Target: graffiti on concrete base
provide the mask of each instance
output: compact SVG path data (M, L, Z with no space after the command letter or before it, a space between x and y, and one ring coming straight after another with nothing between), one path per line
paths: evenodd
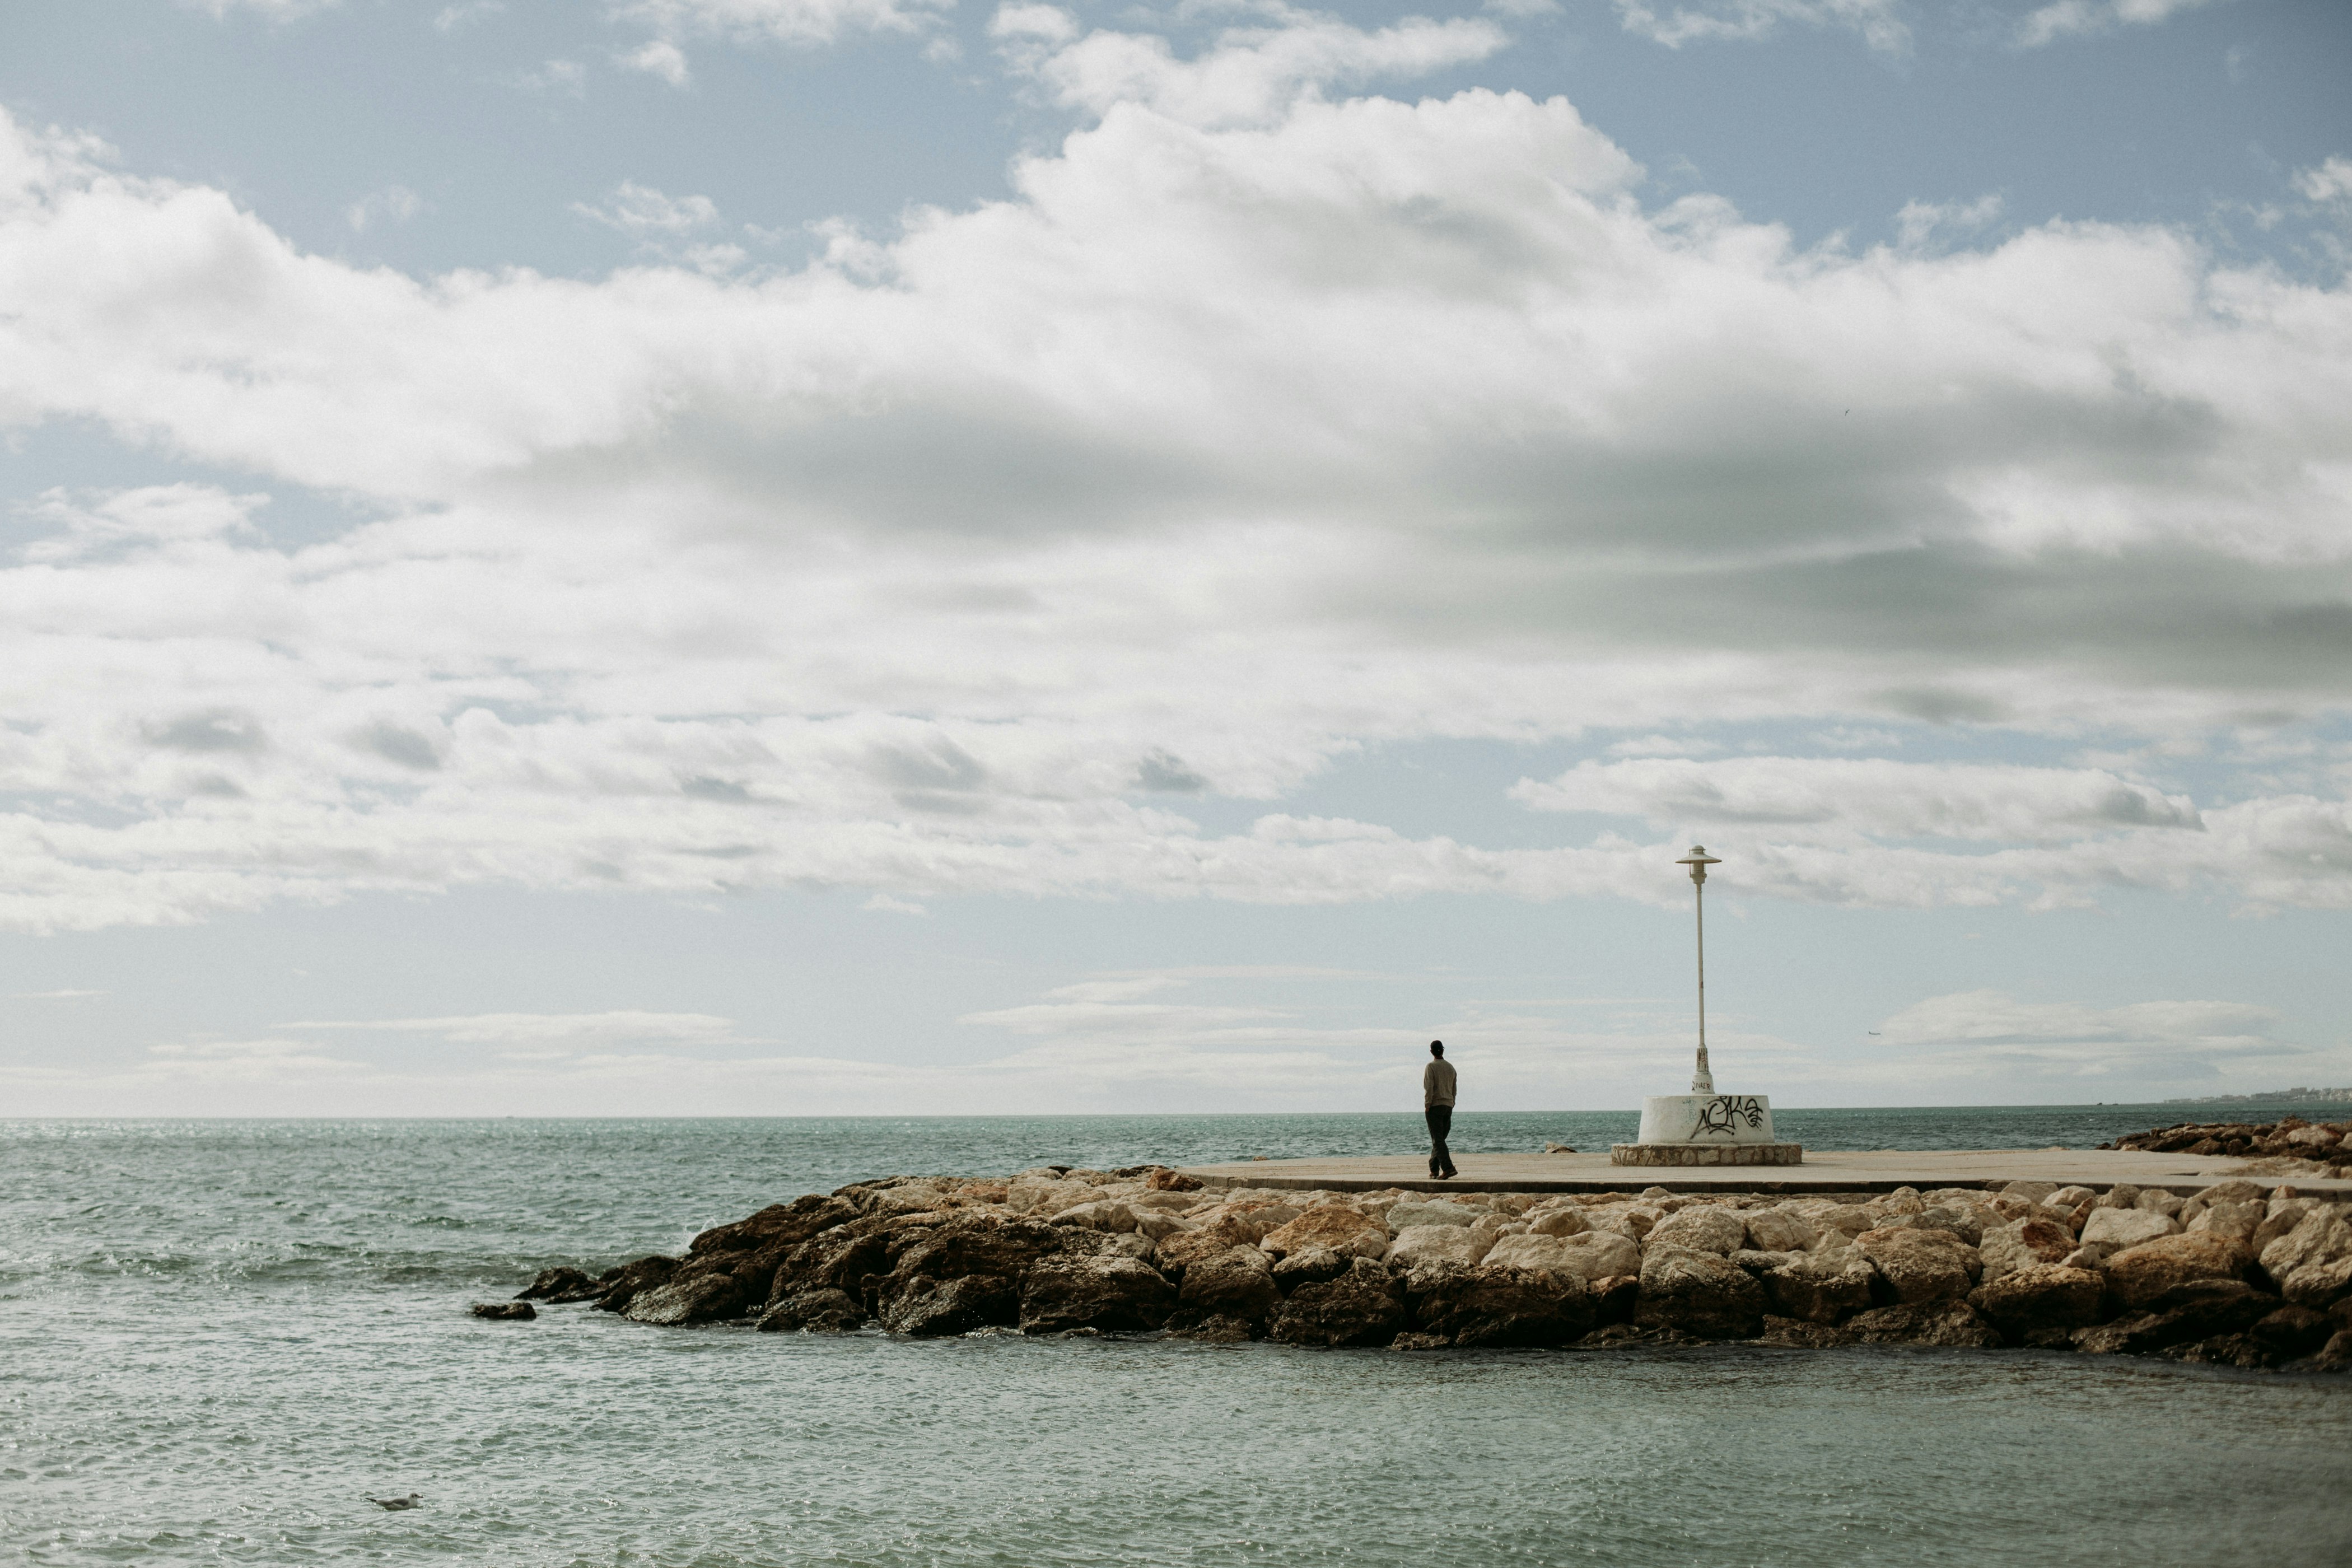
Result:
M1759 1097L1717 1096L1700 1108L1694 1136L1718 1134L1737 1137L1742 1121L1750 1130L1763 1125L1765 1112Z

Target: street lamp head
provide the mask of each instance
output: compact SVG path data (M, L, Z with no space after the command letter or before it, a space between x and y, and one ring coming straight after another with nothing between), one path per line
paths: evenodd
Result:
M1690 876L1695 884L1703 884L1706 879L1706 867L1720 863L1719 858L1711 857L1702 846L1693 846L1688 855L1675 863L1690 867Z

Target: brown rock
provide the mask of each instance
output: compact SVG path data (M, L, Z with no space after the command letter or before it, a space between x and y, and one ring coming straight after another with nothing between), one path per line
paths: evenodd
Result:
M1153 1170L1144 1178L1148 1190L1181 1193L1202 1191L1203 1184L1199 1179L1170 1168L1161 1167Z
M604 1280L604 1289L594 1304L599 1310L623 1311L637 1293L667 1281L677 1268L679 1260L667 1257L656 1256L641 1258L623 1267Z
M1402 1287L1383 1265L1370 1258L1352 1258L1347 1272L1328 1281L1302 1285L1276 1311L1268 1323L1267 1337L1285 1342L1330 1346L1389 1344L1406 1325L1408 1310Z
M768 1308L756 1325L761 1332L797 1331L839 1332L857 1328L867 1317L861 1305L838 1289L821 1289L799 1292Z
M1326 1247L1345 1257L1381 1257L1387 1249L1391 1237L1380 1223L1353 1208L1335 1204L1312 1206L1264 1237L1259 1244L1265 1252L1277 1258L1316 1247Z
M1768 1272L1763 1282L1772 1302L1787 1318L1825 1324L1835 1322L1870 1307L1875 1273L1867 1261L1846 1253L1829 1255L1807 1254Z
M2352 1292L2352 1222L2345 1218L2345 1206L2332 1204L2315 1206L2287 1234L2270 1242L2260 1254L2263 1267L2289 1301L2320 1310Z
M1236 1247L1255 1247L1262 1230L1237 1215L1220 1215L1192 1228L1178 1231L1160 1239L1155 1247L1158 1265L1171 1275L1179 1275L1196 1260L1216 1256Z
M1463 1347L1518 1347L1559 1345L1580 1338L1594 1326L1594 1308L1581 1279L1546 1271L1487 1266L1463 1268L1444 1266L1412 1272L1403 1282L1416 1328Z
M2098 1326L2077 1331L2074 1338L2074 1348L2091 1353L2151 1353L2177 1344L2244 1331L2279 1307L2279 1300L2238 1280L2205 1279L2179 1284L2150 1303L2147 1309Z
M1176 1289L1154 1268L1131 1257L1115 1256L1063 1256L1043 1259L1029 1269L1021 1285L1019 1325L1024 1333L1041 1334L1087 1329L1102 1331L1157 1330L1176 1308Z
M1853 1250L1868 1260L1880 1278L1873 1295L1888 1304L1912 1305L1928 1301L1965 1299L1982 1266L1977 1251L1948 1231L1910 1228L1880 1228L1863 1233L1853 1243Z
M1796 1348L1828 1348L1855 1343L1853 1335L1849 1331L1823 1322L1767 1314L1759 1342L1766 1344Z
M2221 1234L2204 1232L2167 1236L2124 1249L2106 1258L2102 1266L2108 1288L2126 1307L2141 1308L2174 1287L2191 1280L2236 1279L2252 1259L2243 1245Z
M793 1247L780 1262L771 1276L769 1300L779 1300L805 1290L836 1289L864 1301L869 1280L890 1271L892 1237L887 1231L887 1221L869 1216L825 1230ZM900 1232L898 1238L902 1248L917 1239L912 1233Z
M473 1303L470 1308L471 1315L477 1318L494 1321L532 1321L538 1316L535 1310L529 1301L518 1300L504 1301Z
M1180 1305L1202 1314L1233 1317L1250 1323L1260 1322L1281 1299L1267 1255L1256 1247L1238 1247L1192 1263L1184 1272L1179 1298Z
M1167 1321L1166 1330L1168 1337L1213 1343L1237 1343L1249 1342L1253 1336L1254 1323L1234 1317L1189 1312L1181 1309Z
M1759 1332L1766 1300L1763 1289L1747 1271L1713 1254L1654 1243L1644 1256L1639 1279L1640 1291L1633 1320L1642 1327L1670 1328L1701 1338L1744 1339Z
M747 1292L732 1274L719 1270L690 1272L682 1268L667 1281L635 1293L621 1314L631 1321L657 1326L675 1326L719 1321L740 1315L748 1304Z
M1347 1271L1350 1259L1328 1248L1310 1248L1289 1253L1273 1266L1272 1274L1277 1289L1286 1295L1306 1284L1327 1280Z
M1843 1326L1858 1342L1867 1343L1900 1343L1967 1348L1996 1348L2004 1342L1999 1331L1965 1300L1933 1299L1924 1301L1883 1307L1857 1315Z
M1019 1292L1013 1279L996 1274L972 1274L942 1282L921 1273L907 1279L881 1315L882 1326L890 1332L914 1337L942 1337L964 1334L984 1327L1013 1325L1019 1315Z
M808 1194L790 1204L772 1205L740 1221L701 1232L688 1246L689 1258L714 1252L758 1251L772 1247L791 1247L828 1228L857 1217L857 1209L846 1200L824 1194Z
M542 1270L534 1279L531 1285L516 1296L517 1300L544 1300L553 1304L592 1300L604 1293L606 1286L575 1268L557 1267Z
M1980 1240L1981 1278L1988 1282L2015 1269L2037 1264L2060 1262L2076 1248L2073 1231L2053 1217L2036 1214L1984 1231Z
M2246 1332L2284 1362L2317 1352L2337 1329L2333 1318L2307 1308L2290 1304L2277 1309L2255 1322Z
M1969 1301L2014 1342L2039 1329L2073 1330L2096 1322L2105 1283L2098 1272L2039 1262L1989 1280L1969 1295Z
M1609 1276L1588 1281L1588 1293L1593 1303L1597 1321L1603 1325L1630 1323L1639 1300L1640 1281L1637 1274Z

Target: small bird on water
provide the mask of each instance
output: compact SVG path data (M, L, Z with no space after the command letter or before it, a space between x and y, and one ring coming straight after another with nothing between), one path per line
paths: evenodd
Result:
M404 1497L386 1499L369 1499L386 1510L399 1510L415 1508L421 1500L422 1493L412 1492Z

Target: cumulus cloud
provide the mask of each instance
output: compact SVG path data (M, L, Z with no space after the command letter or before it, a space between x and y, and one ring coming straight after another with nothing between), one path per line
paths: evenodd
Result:
M2123 26L2153 26L2185 12L2200 8L2213 0L2055 0L2032 11L2019 22L2015 37L2019 47L2038 47L2063 37L2100 34Z
M346 208L346 221L354 232L362 232L380 221L404 224L422 209L422 200L415 193L404 186L394 184L370 194Z
M1897 0L1702 0L1696 4L1659 6L1647 0L1614 0L1622 27L1673 48L1693 41L1742 41L1764 38L1786 24L1842 26L1860 33L1873 48L1895 53L1908 49L1911 37Z
M2221 265L2177 231L2053 223L1976 248L1805 251L1709 197L1644 207L1633 162L1564 100L1474 89L1410 102L1338 90L1491 48L1479 23L1360 30L1307 15L1224 35L1192 58L1035 7L1000 13L1000 40L1087 123L1013 168L1011 195L871 235L836 225L811 265L748 278L653 259L593 280L463 271L422 279L305 253L218 190L117 173L89 141L0 121L0 425L76 419L251 480L44 497L31 545L0 570L2 923L32 931L175 921L362 889L845 887L902 905L968 891L1324 902L1457 891L1663 898L1656 838L1509 847L1283 807L1336 761L1387 742L1632 740L1641 751L1528 790L1521 801L1733 833L1746 891L1871 904L2084 900L2109 887L2218 888L2249 904L2352 904L2352 830L2340 764L2235 778L2226 798L2116 768L1908 771L1870 754L1925 735L2091 737L2123 751L2252 725L2330 735L2352 692L2352 302L2343 289ZM1769 756L1693 794L1725 727L1767 721L1832 736L1858 773ZM665 246L716 237L709 202L625 185L596 218ZM261 496L309 487L353 509L347 532L296 547L272 539ZM1259 803L1238 829L1186 815L1213 797Z
M613 6L614 15L646 25L666 41L697 34L743 42L772 41L800 47L820 47L856 33L919 34L931 29L954 5L956 0L623 0Z

